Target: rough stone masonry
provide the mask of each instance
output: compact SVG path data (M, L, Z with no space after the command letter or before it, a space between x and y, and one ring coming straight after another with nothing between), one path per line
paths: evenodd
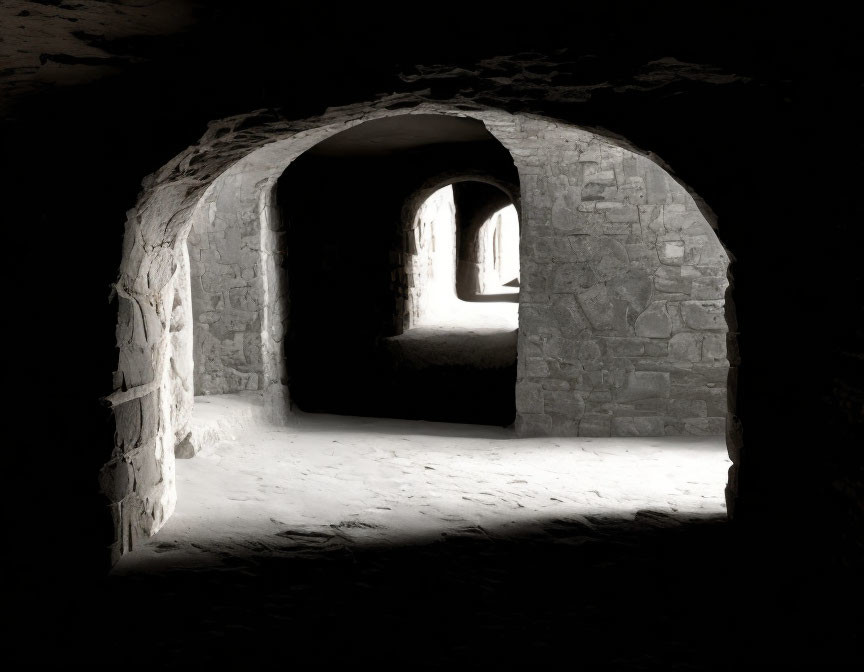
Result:
M723 312L728 258L693 198L659 165L617 140L551 120L476 106L454 107L405 95L331 110L317 118L291 122L268 114L251 114L212 123L204 137L145 180L137 206L128 212L123 257L116 287L119 306L117 336L119 354L114 393L105 400L115 408L116 430L114 455L101 471L102 489L110 500L115 529L114 559L132 548L136 537L153 535L172 514L176 498L174 475L175 448L188 437L184 427L193 400L188 359L196 350L195 375L225 391L258 387L273 417L284 415L288 397L281 375L282 339L286 325L279 265L280 231L271 195L277 179L291 161L321 140L367 120L408 113L459 115L479 119L512 155L521 183L521 277L516 430L523 435L660 435L721 432L724 423L726 363ZM189 248L191 301L186 299L185 247L190 233L200 220ZM192 331L201 347L189 348ZM212 365L200 360L206 350Z
M721 434L725 431L727 362L724 305L728 256L689 193L655 162L589 133L542 120L527 120L520 123L521 138L511 141L522 183L522 213L520 327L517 393L517 425L520 433L592 436L655 436L691 434Z
M591 133L547 121L516 117L506 125L492 126L493 131L512 153L522 180L522 277L517 395L517 429L521 435L642 436L723 434L725 429L727 371L724 302L728 257L691 196L656 163ZM196 394L209 394L264 389L262 350L271 336L262 330L263 293L260 197L262 187L246 177L249 168L229 172L220 177L195 209L188 241L192 283Z

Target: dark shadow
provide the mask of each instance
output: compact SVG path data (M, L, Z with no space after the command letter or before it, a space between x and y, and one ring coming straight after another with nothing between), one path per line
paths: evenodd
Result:
M862 619L850 614L846 628L832 629L799 598L817 586L782 585L767 575L754 592L746 592L737 569L741 560L729 525L722 517L677 517L654 511L640 511L634 519L590 517L585 521L553 520L500 535L470 526L426 545L368 548L350 543L336 525L330 533L309 534L286 530L250 546L244 554L225 554L216 567L141 572L107 578L100 593L68 614L70 627L53 646L33 653L34 663L52 647L62 647L69 665L97 660L122 660L125 668L159 661L160 667L196 669L211 665L253 665L270 661L292 666L418 669L466 668L533 669L563 660L568 670L603 664L613 669L742 669L747 665L828 663L851 658L855 623ZM121 604L133 609L134 619L116 618ZM146 647L146 656L128 655L134 646Z

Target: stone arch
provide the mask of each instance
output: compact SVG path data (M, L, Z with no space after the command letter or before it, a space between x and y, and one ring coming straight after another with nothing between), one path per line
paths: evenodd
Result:
M461 171L457 173L442 173L429 178L407 198L402 212L403 232L407 240L413 236L417 213L420 208L432 194L447 186L453 186L455 191L459 185L478 183L489 187L492 192L500 194L506 204L513 204L518 213L520 209L521 198L518 174L511 177L495 175L485 171L467 172ZM456 295L463 300L471 294L476 284L476 240L481 222L465 221L457 206L456 217ZM401 325L403 329L411 325L412 315L411 296L402 298L396 312L402 316ZM410 263L403 265L404 274L411 274ZM411 246L406 242L402 249L406 249Z
M511 204L515 208L517 216L517 226L520 215L519 199L514 199L511 193L495 185L487 185L492 188L475 187L469 183L468 188L457 189L456 198L462 207L458 217L459 245L459 257L457 263L457 294L463 301L472 301L481 293L480 270L481 237L483 226L495 212Z
M591 411L608 402L590 397L602 386L612 402L622 389L624 403L646 401L669 381L669 371L639 371L632 365L606 366L615 347L639 349L638 336L595 336L598 331L632 330L650 307L654 290L629 265L634 256L648 258L653 268L678 267L678 259L695 259L698 247L675 235L690 231L695 237L707 238L715 218L651 156L638 152L610 134L584 130L548 119L490 109L462 109L439 103L421 103L408 97L329 110L318 118L289 122L265 111L214 122L202 139L145 180L137 204L127 214L121 266L115 287L118 304L117 343L119 353L113 393L105 399L114 411L116 428L113 454L100 473L101 487L110 501L115 533L112 560L133 549L137 537L154 534L171 514L175 504L174 457L177 442L185 440L184 411L189 401L188 371L177 362L189 353L188 302L184 305L185 243L192 225L220 184L247 185L261 221L273 215L272 187L285 166L316 143L348 127L385 116L424 113L478 118L513 156L519 173L522 234L520 245L523 279L520 301L519 374L517 385L517 428L521 433L594 435L614 431L611 414ZM725 278L715 273L702 294L722 297L679 301L707 302L710 311L688 306L695 320L721 321ZM275 359L257 389L278 409L285 399ZM550 362L565 379L579 364L587 375L574 378L565 391L557 382L546 389L539 381L551 375ZM668 299L652 320L644 319L656 332L670 322L670 340L675 326ZM625 434L657 429L635 414L619 426ZM715 236L709 259L697 259L718 271L725 253ZM741 426L731 419L730 454L737 465ZM650 246L627 241L636 224L654 237ZM735 500L735 464L730 472L729 500ZM278 251L261 246L275 264ZM674 281L683 277L673 271L663 271ZM274 328L272 319L262 321L262 329ZM688 326L679 304L677 316ZM719 329L712 341L720 349Z

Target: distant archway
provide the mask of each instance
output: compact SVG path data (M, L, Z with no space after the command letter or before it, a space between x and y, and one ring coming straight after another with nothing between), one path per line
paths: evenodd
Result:
M119 300L117 389L107 400L114 408L117 430L115 455L102 470L103 489L110 498L116 533L114 557L131 549L137 536L153 534L172 513L175 497L173 477L175 448L196 439L186 431L194 384L188 379L189 326L216 305L184 301L184 242L197 217L205 226L224 227L226 250L235 249L232 227L241 227L238 255L258 255L253 285L260 290L257 298L238 285L220 293L224 312L257 312L257 318L246 322L236 352L249 362L261 357L257 386L247 382L245 389L260 395L271 417L287 418L288 400L283 350L286 316L273 298L284 290L283 239L273 187L282 171L303 152L343 129L373 119L418 113L477 119L514 157L521 184L520 207L522 218L516 428L522 434L581 435L659 435L721 432L726 423L726 330L724 306L727 258L699 203L658 164L617 141L561 123L491 110L464 110L437 104L419 104L410 112L374 105L344 109L291 126L280 119L244 117L214 124L202 141L174 159L147 181L137 207L130 211L117 290ZM730 453L736 462L740 433L732 424ZM230 262L235 281L244 280L243 263ZM218 206L221 195L234 202L234 215ZM730 497L736 488L733 466Z

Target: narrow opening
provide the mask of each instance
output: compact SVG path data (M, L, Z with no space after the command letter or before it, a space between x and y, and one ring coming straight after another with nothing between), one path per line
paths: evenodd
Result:
M489 300L518 297L519 287L519 239L518 216L514 206L510 205L494 213L481 227L479 237L480 262L478 272L479 296Z
M418 209L411 226L409 297L409 327L442 327L470 329L488 328L514 330L518 327L519 234L518 215L512 204L497 210L487 217L485 212L498 206L503 199L510 199L501 190L479 182L464 182L441 188L432 194ZM466 211L466 203L454 197L474 190L493 195L482 210Z

